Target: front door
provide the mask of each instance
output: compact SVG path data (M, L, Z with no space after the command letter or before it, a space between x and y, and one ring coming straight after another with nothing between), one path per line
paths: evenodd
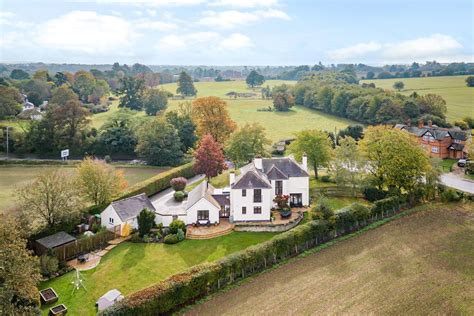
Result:
M302 205L302 194L298 193L300 194L290 194L290 206L293 207L301 207Z
M230 206L228 205L224 205L226 206L222 206L220 212L219 216L222 217L228 218L230 215Z

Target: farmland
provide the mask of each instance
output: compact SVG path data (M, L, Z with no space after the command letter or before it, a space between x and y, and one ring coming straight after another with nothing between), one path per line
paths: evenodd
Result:
M72 175L74 171L74 166L34 166L17 165L13 166L0 166L0 210L7 209L13 207L16 202L14 196L15 189L25 185L32 181L35 177L43 172L54 170L59 168ZM119 167L118 169L123 170L125 178L129 185L142 181L163 171L167 168L147 167Z
M361 81L367 83L374 83L378 87L386 89L393 89L394 82L401 81L405 84L405 88L401 92L402 94L409 95L415 91L421 95L428 94L438 94L446 100L448 109L447 114L448 121L452 121L463 118L468 115L470 116L474 116L474 88L467 87L465 82L466 76L447 76L445 77L434 77L412 78L383 79L375 80L367 80Z
M228 291L218 293L205 302L186 311L184 315L246 315L261 314L268 315L277 313L282 315L333 314L474 314L474 308L474 223L474 208L472 204L430 204L419 207L418 211L358 236L337 243L312 254L298 258L272 271L259 275Z
M223 98L228 104L231 117L240 125L257 122L266 127L267 137L274 141L293 136L295 132L305 129L318 129L330 131L343 128L352 123L352 121L309 109L301 106L296 106L287 112L273 112L257 111L257 109L272 107L272 101L262 99L258 89L249 89L244 81L229 81L227 82L196 82L195 85L198 92L198 97L207 96L217 96ZM108 112L97 114L92 117L92 125L97 128L101 126L109 116L117 110L117 101L115 101ZM236 99L232 99L224 94L232 91L237 92L256 93L255 97L246 99L240 98ZM265 82L263 86L269 85L270 87L283 83L290 84L294 84L294 81L288 81L274 80ZM177 110L178 106L184 100L173 100L169 99L168 110ZM159 87L176 94L176 83L166 84ZM142 111L139 115L144 115Z

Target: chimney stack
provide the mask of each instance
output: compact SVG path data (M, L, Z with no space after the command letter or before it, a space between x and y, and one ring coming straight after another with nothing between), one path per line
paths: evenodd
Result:
M423 120L421 118L418 122L418 128L423 128L424 124Z
M428 123L428 125L431 129L432 125L432 120L429 120Z
M261 156L257 155L256 157L255 155L254 161L254 165L256 169L261 170L263 169L262 159Z
M231 171L229 175L229 181L231 187L235 182L235 175L234 171Z
M307 160L307 154L305 153L303 153L302 160L302 167L306 172L308 171Z

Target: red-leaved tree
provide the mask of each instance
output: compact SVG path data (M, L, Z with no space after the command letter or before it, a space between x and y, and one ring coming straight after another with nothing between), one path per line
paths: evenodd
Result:
M224 157L221 147L213 138L209 133L202 137L200 144L194 155L195 161L194 167L194 171L199 174L204 174L206 175L208 182L211 177L214 177L226 170L227 168Z

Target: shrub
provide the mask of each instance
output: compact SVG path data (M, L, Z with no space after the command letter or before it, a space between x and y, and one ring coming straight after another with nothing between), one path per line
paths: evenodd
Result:
M138 232L134 233L131 236L130 241L136 243L141 242L142 240Z
M176 219L171 222L169 226L170 232L170 234L176 234L178 233L178 229L181 229L184 233L186 230L186 226L184 222L182 220Z
M165 235L164 242L166 244L175 244L179 242L178 235L176 234L170 234L166 236Z
M334 212L331 207L326 197L322 196L321 195L318 199L316 206L312 209L313 213L312 215L314 219L317 219L329 221L330 223L334 223Z
M327 183L331 182L331 180L330 176L326 175L325 175L321 177L321 181Z
M183 191L185 188L187 183L187 179L183 177L176 177L178 178L173 178L170 182L170 184L175 191Z
M182 191L177 191L174 193L174 197L175 201L180 202L182 202L183 201L185 197L185 193Z
M142 237L149 234L152 227L154 226L155 222L155 213L145 208L141 211L139 215L137 216L138 228L139 233Z
M385 198L387 193L386 192L375 187L365 187L363 190L363 194L365 198L366 199L371 202L373 202Z
M177 235L176 233L178 240L179 241L183 241L185 239L185 235L183 230L182 229L178 229L177 231Z
M368 219L370 216L370 209L366 206L359 203L353 203L350 207L351 210L357 221L364 221Z
M113 161L112 160L110 156L111 155L107 155L104 157L104 161L108 164L109 164Z
M55 257L44 254L40 258L40 268L41 274L45 276L50 277L55 273L58 271L58 267L59 263L58 259Z
M385 212L389 211L393 211L400 208L400 204L403 202L401 197L396 196L392 196L387 198L376 201L375 200L374 206L371 211L373 215L382 214Z
M462 197L461 196L456 190L449 188L442 192L441 195L441 200L444 202L455 202L460 201Z

